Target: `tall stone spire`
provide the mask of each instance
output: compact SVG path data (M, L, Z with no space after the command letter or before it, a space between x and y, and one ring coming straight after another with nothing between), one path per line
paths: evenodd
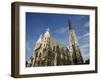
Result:
M72 64L82 64L83 63L83 59L81 53L79 45L78 40L75 33L74 29L72 28L72 24L70 19L68 20L69 34L69 49L71 58Z

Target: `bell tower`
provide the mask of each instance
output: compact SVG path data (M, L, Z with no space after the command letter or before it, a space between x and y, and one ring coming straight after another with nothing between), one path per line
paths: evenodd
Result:
M78 41L76 34L73 28L71 27L73 27L70 19L69 18L68 23L69 37L69 47L70 55L72 63L73 64L82 64L83 62L82 54L81 53Z

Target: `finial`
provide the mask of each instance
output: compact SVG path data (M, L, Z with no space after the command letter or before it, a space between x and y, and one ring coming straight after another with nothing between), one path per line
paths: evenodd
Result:
M72 26L70 18L69 17L68 22L69 29L72 29Z

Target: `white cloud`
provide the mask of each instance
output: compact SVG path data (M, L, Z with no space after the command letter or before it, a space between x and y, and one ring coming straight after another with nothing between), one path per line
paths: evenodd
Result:
M83 45L82 44L81 48L84 49L89 47L89 43L87 43Z
M89 33L87 33L79 37L80 41L80 46L84 60L85 60L89 59L90 55L89 50L90 45L89 42Z
M89 48L89 33L87 33L85 34L79 38L80 40L80 42L81 46L80 44L81 49L85 49Z
M85 60L89 59L90 55L89 50L89 43L85 43L87 44L84 44L80 46L84 60Z
M82 39L86 37L89 37L89 33L87 33L79 37L79 39Z
M84 27L89 27L89 22L86 22L84 25Z
M61 28L56 31L61 34L67 32L67 27L61 27Z
M28 40L26 43L26 50L30 50L31 48L29 45Z

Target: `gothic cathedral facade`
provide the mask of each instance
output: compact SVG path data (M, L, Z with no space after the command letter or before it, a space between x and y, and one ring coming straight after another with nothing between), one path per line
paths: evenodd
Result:
M43 66L51 66L66 65L73 65L80 64L84 64L84 61L82 56L82 52L81 52L77 37L72 25L71 21L69 19L68 21L68 25L69 41L69 47L67 47L67 45L63 47L62 45L53 40L51 34L50 36L50 32L49 27L43 35L40 35L40 36L36 43L35 47L33 51L33 53L31 57L27 62L26 60L26 66L28 67Z

